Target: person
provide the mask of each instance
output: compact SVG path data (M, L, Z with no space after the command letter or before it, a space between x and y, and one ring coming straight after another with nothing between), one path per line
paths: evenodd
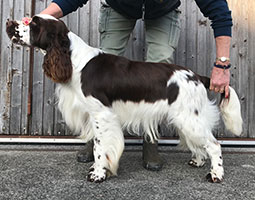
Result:
M178 43L180 32L180 23L179 16L181 13L177 10L180 5L180 0L107 0L101 2L99 25L100 39L100 48L105 52L117 55L123 55L130 35L135 25L137 19L143 18L145 25L145 35L147 47L147 54L146 61L151 62L160 62L173 63L173 55ZM230 48L232 21L231 13L226 0L195 0L203 15L211 20L216 44L216 56L215 63L212 63L212 69L210 86L210 90L217 92L224 93L227 98L229 94L229 86L230 74L229 70L230 64L229 56L230 52ZM60 18L76 10L86 4L88 0L53 0L47 8L40 13L47 14ZM157 143L152 144L144 138L143 147L143 164L146 169L153 170L161 170L163 163L157 149L158 145ZM84 150L80 151L77 155L78 161L83 162L89 161L93 159L93 142L87 144Z

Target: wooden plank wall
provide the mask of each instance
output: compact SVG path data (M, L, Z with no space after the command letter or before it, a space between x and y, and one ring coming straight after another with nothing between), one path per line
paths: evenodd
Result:
M7 135L11 134L20 135L68 135L72 134L68 129L55 105L56 101L54 94L55 85L44 76L42 70L42 65L43 57L40 51L21 47L16 45L12 45L5 32L5 24L7 19L20 19L24 16L32 16L33 13L38 13L46 7L51 1L49 0L7 0L5 1L1 0L0 5L1 12L0 19L0 110L0 133ZM231 50L231 60L233 66L231 72L231 83L240 97L244 122L244 133L243 137L255 138L255 24L255 0L250 0L242 1L228 0L232 13L234 25L233 28L233 36ZM182 28L179 45L176 51L176 63L182 65L186 66L200 74L210 76L211 70L215 57L215 47L213 35L209 20L203 17L198 8L193 0L184 0L180 8L182 12L181 18ZM99 1L89 1L86 6L71 14L63 19L71 30L81 36L86 42L92 46L99 47L98 18L100 6ZM125 56L135 60L143 60L145 55L145 44L143 23L140 19L136 25L135 29L130 38ZM222 125L214 133L219 137L234 137L226 132ZM172 133L166 133L169 137ZM210 94L213 98L216 95Z

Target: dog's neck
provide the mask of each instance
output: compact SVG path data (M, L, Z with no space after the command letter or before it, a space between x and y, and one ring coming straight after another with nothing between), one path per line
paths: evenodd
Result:
M68 37L70 41L71 60L73 65L74 70L81 71L90 60L97 55L102 52L100 49L96 48L94 48L88 45L78 36L72 32L71 31L68 33Z

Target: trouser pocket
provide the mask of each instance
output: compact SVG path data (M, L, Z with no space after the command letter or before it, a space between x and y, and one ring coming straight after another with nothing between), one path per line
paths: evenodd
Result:
M181 13L179 10L176 10L172 11L172 12L168 14L170 19L169 34L169 45L173 47L175 49L177 47L179 39L181 28L181 26L180 17L179 17Z
M107 22L109 14L111 9L107 4L101 3L100 11L99 24L98 28L100 33L102 33L106 31Z

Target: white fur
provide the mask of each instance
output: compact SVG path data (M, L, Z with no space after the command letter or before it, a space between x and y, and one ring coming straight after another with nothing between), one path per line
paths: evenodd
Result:
M50 15L46 14L38 14L34 16L36 16L47 20L48 19L57 21L59 20L54 17Z
M240 102L237 95L235 91L232 87L229 87L230 93L230 95L228 99L223 99L220 105L222 116L224 123L227 129L233 133L238 136L240 136L242 132L242 127L243 121L241 115L241 109Z
M170 108L167 102L167 100L161 100L154 103L147 103L143 101L136 103L129 101L125 102L121 101L117 101L113 102L112 107L114 113L116 113L119 118L122 127L128 129L130 133L134 133L138 135L144 135L144 134L148 135L151 141L157 140L159 138L158 127L158 126L168 114Z
M84 67L92 58L96 56L103 51L99 50L101 49L94 48L89 46L79 37L75 34L69 31L68 36L71 42L70 49L72 51L71 58L74 69L74 70L79 71L81 71Z
M90 121L90 117L88 109L90 105L86 105L86 99L81 89L81 83L80 81L81 71L89 60L98 55L102 51L95 48L90 47L85 43L77 36L73 33L69 31L68 36L71 42L70 51L71 49L71 58L72 62L73 70L72 78L70 82L66 84L58 84L56 91L56 94L59 100L58 106L63 115L64 118L68 126L76 133L80 134L82 138L86 141L91 140L94 136L92 129L89 122Z

